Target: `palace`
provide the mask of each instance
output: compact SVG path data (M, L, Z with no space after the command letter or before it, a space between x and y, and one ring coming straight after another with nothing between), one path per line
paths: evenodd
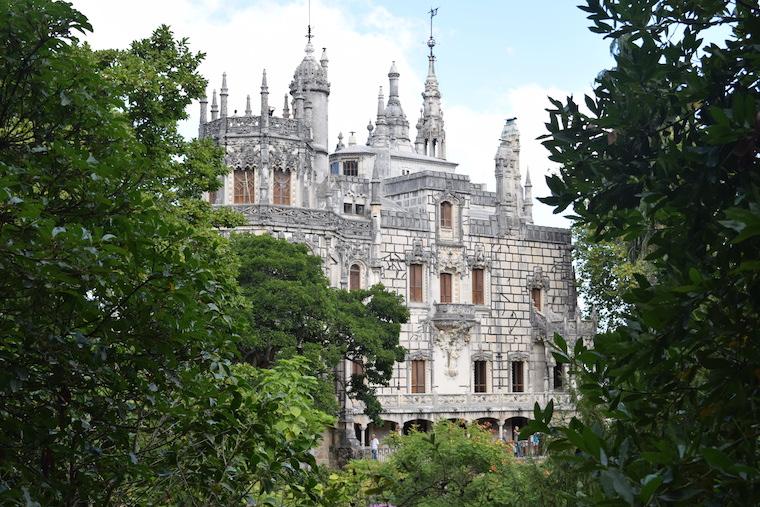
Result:
M369 124L366 142L360 145L352 134L345 144L341 134L332 153L328 148L328 103L330 88L326 50L317 61L310 38L303 58L296 68L279 116L271 105L265 71L261 86L259 115L253 115L249 96L243 116L229 116L227 78L223 75L219 97L214 90L209 116L207 99L202 99L199 135L223 145L230 170L219 190L207 196L213 204L237 208L249 222L238 231L265 232L304 245L324 261L323 268L333 286L352 289L379 283L403 296L412 315L402 330L399 342L408 350L406 360L396 365L391 385L377 389L386 425L376 429L363 413L363 407L338 390L342 409L338 424L325 441L333 456L368 444L372 432L381 437L391 431L406 431L412 424L424 428L439 419L489 422L497 435L511 438L513 426L524 424L536 401L543 405L554 398L555 412L567 414L574 410L567 393L568 375L553 359L548 342L557 331L571 343L594 334L597 323L581 319L576 303L570 231L533 224L530 177L521 182L519 133L515 118L506 121L495 149L495 193L472 181L446 158L447 140L431 33L427 76L414 138L399 97L400 76L394 63L390 67L386 101L382 87L378 96L376 121ZM338 385L362 366L347 359L338 372Z

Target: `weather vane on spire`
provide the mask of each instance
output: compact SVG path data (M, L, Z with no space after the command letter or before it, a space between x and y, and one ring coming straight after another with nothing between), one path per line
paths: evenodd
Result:
M430 49L430 56L433 57L433 48L436 44L435 40L433 36L433 17L438 13L438 8L431 8L429 12L430 16L430 37L427 43Z
M311 14L310 4L310 0L308 2L308 18L307 33L306 38L310 44L311 40L314 36L312 35L310 22Z

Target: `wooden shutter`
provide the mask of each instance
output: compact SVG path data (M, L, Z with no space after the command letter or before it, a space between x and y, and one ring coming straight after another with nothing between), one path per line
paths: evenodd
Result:
M452 275L449 273L440 273L440 303L452 303Z
M472 304L484 304L484 270L481 268L477 268L472 270Z
M361 289L360 279L360 275L361 271L359 266L357 264L353 264L350 269L349 290L353 291Z
M515 361L517 362L512 362L512 392L524 392L524 362L520 361Z
M474 392L479 393L487 393L487 361L474 361Z
M413 360L411 363L411 393L425 393L425 360Z
M422 264L410 264L410 301L415 302L422 302Z
M541 311L541 289L537 288L532 288L531 291L531 295L532 303L535 309Z
M442 202L440 205L440 224L442 228L452 228L452 207L451 203L447 202Z

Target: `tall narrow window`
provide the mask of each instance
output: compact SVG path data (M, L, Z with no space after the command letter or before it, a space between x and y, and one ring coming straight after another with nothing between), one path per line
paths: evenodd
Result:
M524 392L525 388L524 381L524 361L516 361L512 363L512 392Z
M452 204L445 201L440 204L440 226L443 228L452 228Z
M452 303L452 275L449 273L440 273L440 303Z
M425 378L425 360L411 360L411 393L426 393Z
M531 297L533 306L536 310L541 311L541 289L539 288L532 288L531 291Z
M555 365L553 368L553 385L555 390L562 390L564 386L563 367L562 365Z
M358 160L347 160L343 162L343 171L344 175L349 176L358 176Z
M472 270L472 303L481 305L484 304L484 269L480 268L476 268Z
M234 191L233 202L236 204L249 204L254 202L254 175L253 171L239 170L235 170L233 175L234 179Z
M217 202L217 191L209 191L208 196L209 203L214 204Z
M278 205L290 205L290 201L291 173L288 171L284 171L276 168L273 172L273 204Z
M474 393L487 393L487 361L474 361Z
M353 360L352 363L352 375L363 375L364 373L364 366L362 361L358 360Z
M359 265L353 264L350 268L349 290L354 291L360 289L360 275L361 271Z
M422 302L423 298L422 268L422 264L411 264L409 268L410 274L410 293L409 298L411 302Z

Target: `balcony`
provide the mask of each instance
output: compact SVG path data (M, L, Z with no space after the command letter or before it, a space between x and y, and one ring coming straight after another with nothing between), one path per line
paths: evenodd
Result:
M440 329L446 329L457 326L465 326L469 328L477 322L475 314L475 305L469 304L437 303L435 306L435 312L432 318L433 324Z
M532 411L536 401L543 407L553 398L555 410L569 410L573 408L569 394L560 392L518 393L480 393L446 394L434 393L377 395L377 397L383 408L383 413L390 414L417 413L429 413L448 414L472 412L480 413L518 410ZM354 401L351 408L351 413L363 413L363 404Z

